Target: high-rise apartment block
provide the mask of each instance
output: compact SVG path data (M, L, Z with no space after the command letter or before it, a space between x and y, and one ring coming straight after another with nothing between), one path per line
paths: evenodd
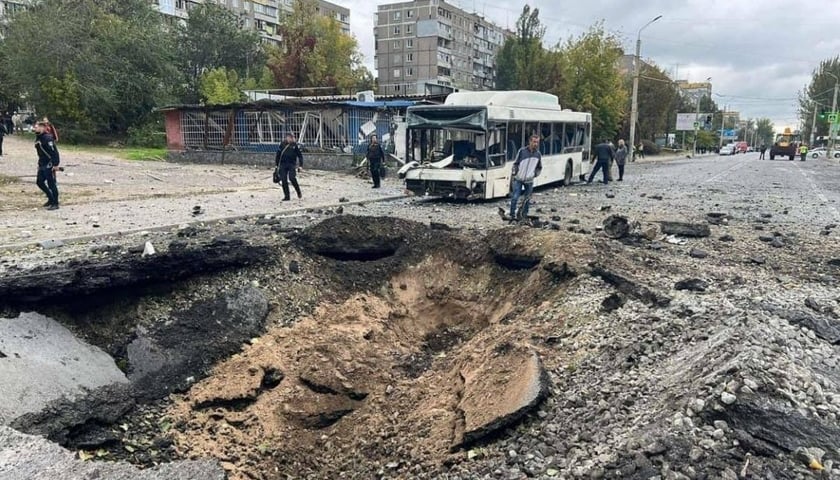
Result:
M478 14L467 12L442 0L415 0L378 6L374 29L375 47L375 67L378 73L379 93L391 95L448 93L456 89L485 90L494 89L496 73L495 57L507 37L513 33L488 21Z
M282 40L279 34L279 22L282 14L292 10L292 0L152 0L160 12L169 17L180 19L187 19L190 10L200 3L217 3L240 15L244 28L253 28L259 32L265 42L278 42ZM316 0L316 11L325 16L335 18L345 33L350 33L350 10L325 0Z

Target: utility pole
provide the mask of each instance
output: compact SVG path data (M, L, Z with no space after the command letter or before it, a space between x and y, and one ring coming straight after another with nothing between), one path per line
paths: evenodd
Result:
M812 120L812 124L810 134L810 141L809 145L810 145L812 149L815 141L816 125L817 109L817 105L815 102Z
M831 113L835 119L834 122L829 122L829 134L830 138L829 143L828 155L832 155L835 148L835 139L837 135L838 126L837 111L838 86L840 85L840 78L830 73L825 72L835 78L835 81L833 97Z
M696 112L694 126L694 136L693 155L697 155L697 139L699 123L700 107L700 101L703 96L699 96L697 101Z
M634 60L634 70L632 94L631 108L630 129L629 135L630 149L629 159L632 163L635 159L635 130L638 114L638 88L640 72L640 52L641 44L640 39L641 31L648 26L662 17L662 15L659 15L640 28L637 33L637 37Z
M719 149L723 147L724 128L726 113L726 106L724 106L724 108L722 112L721 127L719 142Z

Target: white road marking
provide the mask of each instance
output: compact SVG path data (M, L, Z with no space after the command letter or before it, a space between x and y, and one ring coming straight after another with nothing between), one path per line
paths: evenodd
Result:
M707 179L702 183L707 183L717 181L721 177L728 174L741 167L745 163L742 159L730 167Z
M817 197L833 213L834 217L840 219L840 212L836 207L831 204L828 199L816 183L798 164L794 164L803 177L806 179L811 186Z

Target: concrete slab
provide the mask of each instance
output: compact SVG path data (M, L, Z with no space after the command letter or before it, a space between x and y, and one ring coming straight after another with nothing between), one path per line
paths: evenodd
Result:
M100 349L78 339L66 328L57 322L37 313L29 312L20 314L17 318L0 318L0 424L7 425L23 414L38 412L50 402L63 397L71 400L90 390L101 386L127 382L125 375L117 367L112 357Z

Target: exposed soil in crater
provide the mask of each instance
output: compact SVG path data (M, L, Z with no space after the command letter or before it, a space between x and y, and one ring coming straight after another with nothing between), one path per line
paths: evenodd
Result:
M524 396L542 397L546 392L528 392L535 385L545 385L537 349L530 342L531 336L552 333L563 321L537 323L526 313L563 289L552 273L543 269L510 270L494 261L507 246L516 250L516 254L542 258L548 252L564 252L554 260L571 258L590 248L583 243L558 245L538 233L512 229L498 233L496 238L457 236L439 232L426 244L407 244L403 238L393 241L394 251L403 253L400 268L378 281L369 275L370 262L344 256L346 249L337 239L354 240L345 230L331 242L311 241L312 231L304 234L302 243L324 256L320 263L324 271L344 277L340 283L355 281L358 291L344 301L326 302L292 327L274 327L234 357L216 367L211 376L177 398L168 415L177 426L174 437L179 452L188 457L209 456L219 458L234 479L266 479L278 476L332 478L349 471L370 476L383 467L393 471L407 467L426 470L442 465L455 452L499 427L494 422L509 413L515 414ZM383 242L375 238L368 246L352 245L348 250L361 253ZM408 237L406 228L393 230L394 234Z

